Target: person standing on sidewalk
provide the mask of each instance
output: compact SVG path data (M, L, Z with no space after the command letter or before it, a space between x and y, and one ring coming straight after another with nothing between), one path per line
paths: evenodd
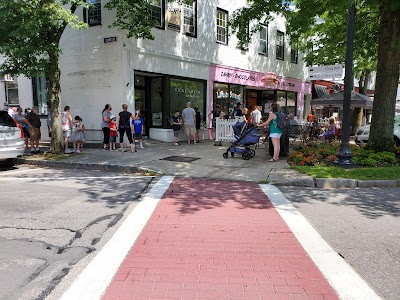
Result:
M195 111L191 106L191 102L187 102L186 104L186 108L182 111L182 117L185 128L187 139L188 144L190 144L190 135L194 136L193 137L194 142L195 141L196 135L196 131L195 126L196 118Z
M29 113L28 113L24 119L24 122L29 125L30 137L31 149L31 153L34 154L40 153L39 142L39 141L41 137L40 126L41 128L41 122L40 117L36 114L38 113L38 109L35 105Z
M142 135L144 131L144 121L140 113L139 113L136 118L132 121L133 125L133 130L134 142L137 140L139 140L141 150L142 149L144 148L143 145Z
M253 110L251 114L252 118L252 123L256 125L257 125L261 122L262 116L262 115L259 109L258 110L258 106L255 105L253 108Z
M110 143L109 145L110 151L116 151L116 141L118 134L117 126L116 122L116 118L113 114L110 118L111 119L110 124Z
M219 116L220 118L221 110L219 105L216 105L216 108L211 111L208 115L209 119L212 119L212 130L211 137L213 141L215 140L216 132L216 120Z
M278 112L278 105L274 102L271 106L271 110L272 110L269 114L267 121L258 125L260 127L266 126L270 124L270 137L272 141L274 148L273 158L267 161L272 162L276 162L279 160L280 146L280 139L283 132L283 130L277 127L278 116L277 116L276 112Z
M64 108L64 112L61 113L61 119L63 132L64 148L64 153L71 153L73 152L68 149L68 140L71 135L72 129L74 125L71 114L70 113L70 108L69 106L65 106Z
M103 133L103 149L106 150L108 149L109 143L110 133L111 109L112 109L110 104L106 104L105 107L102 112L102 121L101 126Z
M134 120L137 118L134 115L128 111L127 112L128 107L127 103L122 105L122 111L118 114L118 118L117 122L118 124L118 129L120 137L120 144L121 152L127 152L124 148L124 144L123 142L125 132L126 134L130 144L131 152L136 152L135 145L132 138L131 125L131 119Z
M21 107L19 107L17 108L17 112L14 116L14 120L19 124L22 129L24 134L25 144L25 148L28 149L29 134L29 130L28 125L24 122L25 116L22 112L23 111Z
M201 116L198 105L194 108L195 112L195 126L196 130L195 143L200 143L199 136L199 132L201 125Z
M180 117L180 111L178 110L176 110L174 115L172 118L172 127L174 134L174 145L176 145L176 146L180 145L177 139L178 139L179 135L179 132L181 128L182 121Z

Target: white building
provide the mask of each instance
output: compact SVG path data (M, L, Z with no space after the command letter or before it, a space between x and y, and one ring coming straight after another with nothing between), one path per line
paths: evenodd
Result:
M153 6L152 15L160 25L152 30L155 40L127 39L125 31L109 28L116 13L103 8L107 1L97 1L96 6L88 11L81 9L76 12L84 20L89 22L90 28L81 31L69 29L64 33L61 42L62 51L61 68L62 106L70 105L72 114L81 116L87 129L88 140L101 140L101 112L107 102L112 105L115 116L121 109L121 104L127 103L130 111L142 110L145 118L146 128L151 138L167 141L172 139L172 132L168 119L177 109L182 110L185 106L185 102L189 101L200 109L203 119L209 128L208 114L217 103L228 113L238 101L249 107L259 105L266 109L275 100L289 112L303 118L305 97L310 100L311 84L305 81L306 68L296 47L292 47L286 34L285 20L277 16L274 21L264 25L263 29L245 49L237 49L238 39L228 35L228 17L235 10L245 4L244 0L233 1L227 0L197 0L191 5L182 5L161 0L152 0Z
M11 76L8 74L0 74L0 109L3 108L3 105L6 101L10 107L17 107L19 106L23 108L31 107L33 102L33 97L32 80L23 76ZM4 57L0 57L0 65L5 61Z

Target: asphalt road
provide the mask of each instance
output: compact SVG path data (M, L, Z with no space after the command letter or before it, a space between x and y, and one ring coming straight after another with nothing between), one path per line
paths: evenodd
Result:
M320 189L289 187L279 187L285 196L314 227L336 252L340 254L366 281L373 289L385 299L400 299L400 188L374 189L365 188L355 189Z
M0 212L1 216L0 223L0 299L12 300L17 299L57 299L65 288L71 283L67 276L74 278L113 234L121 221L137 204L141 196L148 188L155 178L122 174L105 173L100 171L60 170L22 166L17 169L9 170L0 170Z

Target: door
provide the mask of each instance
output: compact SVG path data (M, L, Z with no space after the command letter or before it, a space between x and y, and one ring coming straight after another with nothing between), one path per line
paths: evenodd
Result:
M136 88L135 91L135 113L140 112L141 115L144 121L145 131L144 133L147 137L148 135L148 130L149 130L147 113L146 104L146 93L145 89Z

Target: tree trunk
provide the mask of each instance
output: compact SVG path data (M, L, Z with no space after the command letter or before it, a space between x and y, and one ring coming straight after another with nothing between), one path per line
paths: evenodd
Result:
M50 108L51 118L51 152L56 154L63 153L64 148L63 145L63 133L61 125L61 98L60 77L61 73L59 63L59 53L49 53L49 65L47 77L48 82L47 89L48 100Z
M359 107L357 107L353 109L351 115L351 135L354 135L357 131L362 125L363 114L364 112L363 108Z
M389 4L381 5L380 12L380 23L378 49L378 56L377 71L374 102L372 114L371 128L369 137L368 148L377 151L394 151L393 133L395 109L395 102L399 76L400 54L398 46L400 39L400 10L390 10Z

